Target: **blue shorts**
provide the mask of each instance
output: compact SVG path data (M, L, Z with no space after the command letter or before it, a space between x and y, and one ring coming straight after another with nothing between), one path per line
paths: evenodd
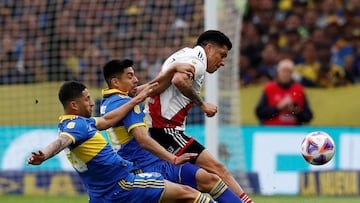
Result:
M199 167L195 165L188 163L187 163L180 165L175 165L163 160L160 160L146 167L144 167L139 171L144 172L152 172L152 171L160 173L164 178L164 179L168 180L172 182L179 183L185 185L187 185L193 188L197 189L196 178L196 173L199 169Z
M130 174L124 179L119 180L112 188L111 187L105 196L99 197L95 197L89 194L89 203L118 203L122 202L133 203L143 202L156 203L160 202L165 191L165 184L163 176L159 173L141 173L136 175Z

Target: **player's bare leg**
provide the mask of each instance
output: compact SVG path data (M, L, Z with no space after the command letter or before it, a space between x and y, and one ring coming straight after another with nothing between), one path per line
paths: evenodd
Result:
M225 166L225 165L216 160L209 151L205 149L199 155L197 159L195 164L209 172L218 175L226 184L230 189L242 199L244 203L248 203L253 202L247 195L232 175Z
M163 203L172 202L175 200L181 200L181 202L188 203L196 203L205 202L214 203L214 201L204 194L188 186L178 184L165 180L165 191L163 197L161 201Z

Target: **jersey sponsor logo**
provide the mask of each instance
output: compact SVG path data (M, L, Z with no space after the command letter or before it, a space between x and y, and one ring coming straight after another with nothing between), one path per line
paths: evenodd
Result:
M148 103L153 104L155 103L155 100L153 98L149 98L148 101Z
M73 129L75 126L75 122L69 122L66 127L69 129Z
M93 129L91 125L88 125L88 131L92 131Z
M101 114L105 114L106 110L106 106L103 106L103 104L100 108L100 112Z
M138 114L141 112L139 105L136 105L134 108L134 112Z

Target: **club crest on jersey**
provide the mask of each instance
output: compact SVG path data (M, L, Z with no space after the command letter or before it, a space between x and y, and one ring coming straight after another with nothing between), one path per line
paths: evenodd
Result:
M69 129L73 129L75 126L75 122L69 122L66 127Z
M139 105L136 105L134 108L134 112L138 114L141 112L140 109Z
M194 65L198 64L196 62L196 61L193 60L192 63Z

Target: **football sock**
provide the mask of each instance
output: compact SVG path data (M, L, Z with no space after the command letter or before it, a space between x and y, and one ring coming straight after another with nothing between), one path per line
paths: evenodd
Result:
M194 199L194 203L215 203L210 197L205 194L199 192L199 193L195 200Z
M240 199L244 202L242 203L253 203L252 199L244 192L240 195Z
M221 180L219 180L211 190L209 193L212 197L215 200L219 203L242 203L241 199L227 187L227 185Z

